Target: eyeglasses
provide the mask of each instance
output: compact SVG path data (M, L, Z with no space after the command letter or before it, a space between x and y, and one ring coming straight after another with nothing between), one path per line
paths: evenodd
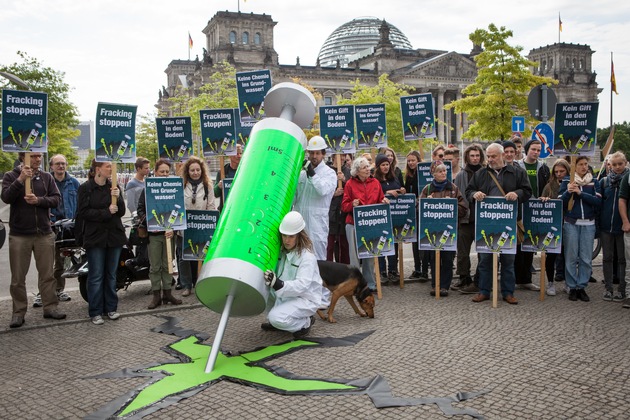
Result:
M436 156L440 159L443 159L444 158L444 154L440 154Z

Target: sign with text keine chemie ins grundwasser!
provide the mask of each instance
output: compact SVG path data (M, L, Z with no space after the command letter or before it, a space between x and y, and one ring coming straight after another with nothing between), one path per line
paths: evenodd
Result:
M111 162L134 163L136 159L135 128L135 123L137 108L135 105L128 105L105 103L98 103L95 128L95 159L99 162Z
M36 152L43 153L47 151L48 142L47 127L48 95L42 92L18 91L3 89L2 94L2 152Z
M147 229L151 232L156 232L165 231L169 229L176 230L185 230L187 224L184 195L183 179L178 177L148 177L145 181Z
M390 202L390 210L392 221L394 239L395 243L404 242L404 243L417 241L416 205L416 196L413 194L401 194L397 197L387 196Z
M167 159L170 163L187 161L192 153L193 147L192 130L191 117L171 117L167 118L156 118L156 122L159 158Z
M236 82L239 107L237 117L243 122L255 122L261 120L264 116L264 99L267 93L271 89L272 83L270 70L256 70L236 73Z
M217 224L219 216L219 211L213 210L187 210L186 215L187 223L186 228L183 233L182 256L182 260L195 261L202 261L204 260Z
M548 253L561 253L562 245L562 222L563 224L562 200L554 200L542 201L538 199L529 199L523 206L523 222L525 229L524 241L521 245L521 250L527 252L534 252L545 251Z
M555 130L553 154L558 157L567 155L582 156L592 156L595 154L596 142L596 129L598 109L598 102L581 102L579 103L560 103L556 105L556 113Z
M510 201L502 197L487 197L480 201L476 201L475 210L475 245L477 253L496 253L515 254L517 245L517 229L516 225L518 210L518 200Z
M357 148L362 149L379 148L387 146L387 135L385 105L383 104L370 104L366 105L354 105L357 135Z
M355 236L358 256L360 259L378 256L383 256L394 255L395 251L392 222L389 204L374 204L354 207L353 214L355 229Z
M341 106L325 106L319 108L320 122L320 134L324 139L327 145L326 152L331 154L348 153L356 153L355 126L355 114L353 105L343 105Z
M434 251L438 250L443 251L456 251L457 247L458 205L457 199L449 198L421 198L419 201L419 220L418 249L423 250Z

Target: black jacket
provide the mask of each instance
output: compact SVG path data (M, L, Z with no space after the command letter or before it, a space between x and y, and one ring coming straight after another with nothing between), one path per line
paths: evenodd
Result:
M125 230L121 220L126 211L122 192L117 200L118 212L112 215L109 210L111 203L111 184L108 180L105 185L101 186L96 183L93 179L89 179L79 187L78 196L79 209L78 210L79 217L83 219L84 226L83 237L83 248L111 247L122 247L127 241Z

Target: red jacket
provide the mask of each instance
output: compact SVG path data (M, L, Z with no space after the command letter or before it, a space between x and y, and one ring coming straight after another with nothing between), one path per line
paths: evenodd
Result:
M379 204L383 201L384 195L380 182L371 176L364 182L360 181L358 177L351 178L345 185L342 203L342 211L347 213L346 220L346 224L354 224L353 215L353 200L358 199L360 200L360 205Z

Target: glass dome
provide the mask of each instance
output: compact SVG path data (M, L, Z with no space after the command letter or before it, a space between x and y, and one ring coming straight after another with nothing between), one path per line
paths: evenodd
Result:
M360 17L346 23L337 28L326 40L320 50L318 58L322 67L336 66L338 59L341 67L347 67L348 63L364 55L372 53L374 47L378 44L380 37L379 29L384 21L375 17ZM411 44L407 38L400 30L390 23L386 23L389 28L389 38L395 48L408 49L412 49Z

